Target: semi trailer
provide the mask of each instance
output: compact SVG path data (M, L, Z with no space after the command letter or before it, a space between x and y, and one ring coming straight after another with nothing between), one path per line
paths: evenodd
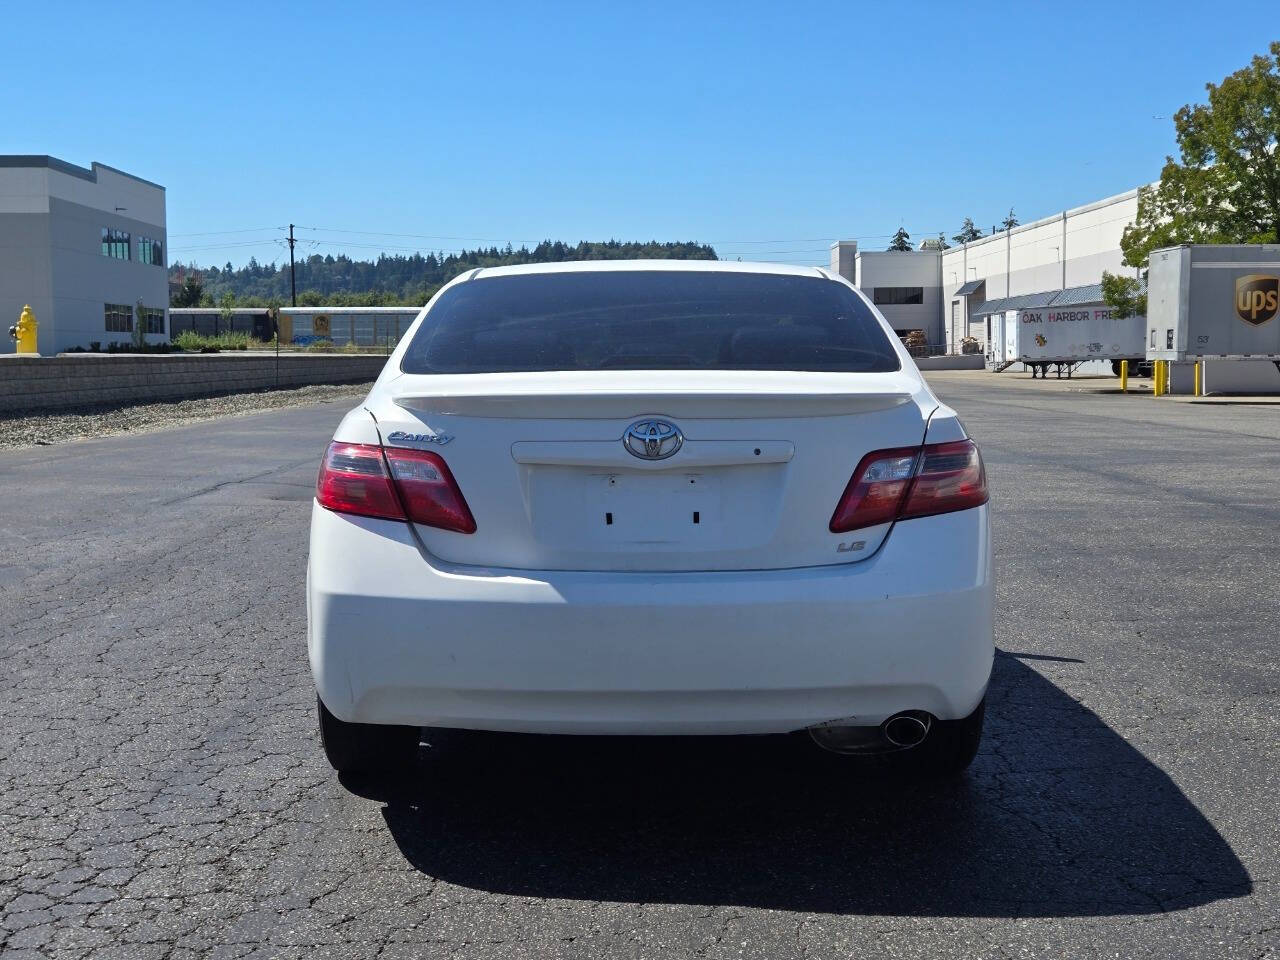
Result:
M1100 284L1013 299L1018 301L1007 305L997 302L988 305L995 309L988 313L987 361L990 367L998 372L1019 361L1031 368L1033 375L1046 375L1050 367L1056 367L1059 378L1081 370L1103 372L1109 368L1118 375L1121 361L1128 360L1133 374L1146 364L1145 343L1146 318L1139 315L1120 317L1112 307L1101 300Z

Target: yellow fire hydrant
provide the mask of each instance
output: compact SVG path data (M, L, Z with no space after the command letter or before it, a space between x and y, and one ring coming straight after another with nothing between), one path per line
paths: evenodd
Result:
M29 305L25 305L17 323L9 329L9 334L16 342L16 353L37 353L37 320Z

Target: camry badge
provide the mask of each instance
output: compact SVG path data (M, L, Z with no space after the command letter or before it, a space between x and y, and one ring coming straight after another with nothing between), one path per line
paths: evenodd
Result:
M647 460L662 460L674 455L682 446L684 438L679 428L669 422L661 420L641 420L630 425L624 433L623 443L628 452L639 458Z
M392 443L424 443L444 445L448 443L454 438L450 435L432 433L414 434L398 431L394 431L388 435L387 440Z

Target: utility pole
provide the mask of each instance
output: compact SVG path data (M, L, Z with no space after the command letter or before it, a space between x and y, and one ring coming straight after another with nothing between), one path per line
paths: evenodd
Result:
M289 236L288 241L290 253L291 302L291 306L297 307L294 249L295 245L294 230L294 224L289 224Z

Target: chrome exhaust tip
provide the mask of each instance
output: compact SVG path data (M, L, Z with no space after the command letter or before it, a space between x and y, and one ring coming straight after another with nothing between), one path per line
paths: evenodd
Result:
M845 725L837 723L829 723L810 726L807 730L813 742L823 749L833 753L847 755L880 753L892 748L886 746L882 732L879 727L871 726Z
M911 710L894 714L878 726L866 726L834 721L814 725L807 728L810 737L817 745L830 752L842 754L877 754L909 749L918 745L925 740L931 729L933 718L927 711Z
M932 716L924 711L905 711L887 718L881 726L881 731L885 739L894 746L900 748L909 748L917 746L927 738L932 724Z

